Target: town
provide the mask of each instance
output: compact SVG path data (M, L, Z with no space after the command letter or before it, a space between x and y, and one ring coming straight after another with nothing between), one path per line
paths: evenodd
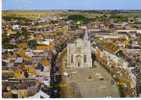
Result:
M78 11L69 10L37 11L2 11L2 98L57 98L62 97L83 98L90 97L94 98L99 97L141 97L141 11L102 11Z

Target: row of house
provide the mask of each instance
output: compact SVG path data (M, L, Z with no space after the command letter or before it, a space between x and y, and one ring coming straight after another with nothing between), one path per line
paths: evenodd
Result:
M116 81L118 85L123 87L122 92L123 90L123 95L127 97L135 97L136 95L136 78L129 68L128 67L128 63L122 59L108 52L97 47L96 47L95 51L96 59L103 65L104 65L107 70L111 73L113 77Z

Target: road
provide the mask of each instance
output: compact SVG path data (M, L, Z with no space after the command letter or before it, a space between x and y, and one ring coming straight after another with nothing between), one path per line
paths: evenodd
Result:
M62 73L66 72L67 74L68 72L68 76L66 76L62 77L62 82L61 82L63 87L61 89L62 97L80 97L78 98L83 97L87 98L94 97L120 97L120 94L118 88L116 84L111 76L103 66L96 62L93 66L93 68L86 68L70 69L66 68L65 62L66 60L65 56L62 61ZM99 74L105 79L101 80L99 79L97 75Z
M50 79L50 87L51 85L50 91L51 89L50 93L50 97L53 98L59 98L61 93L60 90L61 86L60 88L61 77L61 73L60 71L61 65L61 63L58 58L59 54L66 48L68 42L73 41L76 39L76 35L78 37L82 36L82 33L78 33L80 34L71 34L70 33L71 37L69 36L64 39L63 38L59 40L65 40L62 42L58 42L60 43L55 45L55 49L53 50L52 51L51 57L52 56L50 61L51 65L50 76L51 81ZM74 31L73 33L75 33ZM56 41L58 41L57 39ZM56 52L53 52L54 51Z

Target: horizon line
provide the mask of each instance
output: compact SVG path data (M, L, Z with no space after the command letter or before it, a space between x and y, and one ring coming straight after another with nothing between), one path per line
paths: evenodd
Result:
M16 11L14 10L23 11L28 11L32 10L45 11L52 11L52 10L56 11L60 10L61 11L66 11L64 10L68 11L66 10L79 11L107 11L105 10L109 11L107 10L112 11L141 11L141 9L0 9L3 11Z

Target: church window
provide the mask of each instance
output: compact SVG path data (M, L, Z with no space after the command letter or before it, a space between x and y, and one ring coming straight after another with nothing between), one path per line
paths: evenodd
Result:
M80 62L78 62L78 67L80 67Z
M71 63L73 63L73 55L71 55Z
M84 63L88 62L87 61L87 57L88 56L84 55Z

